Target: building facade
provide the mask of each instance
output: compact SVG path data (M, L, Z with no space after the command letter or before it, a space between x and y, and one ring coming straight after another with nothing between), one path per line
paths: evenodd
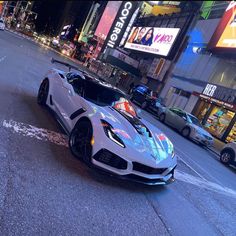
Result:
M217 2L211 1L211 5L203 5L202 13L193 29L188 34L189 40L186 48L179 58L164 88L161 93L161 97L164 98L166 105L182 108L198 117L202 123L214 137L226 142L236 141L236 63L235 50L236 46L235 39L235 35L230 34L231 30L233 33L236 25L233 18L235 15L235 3L226 1L221 1Z

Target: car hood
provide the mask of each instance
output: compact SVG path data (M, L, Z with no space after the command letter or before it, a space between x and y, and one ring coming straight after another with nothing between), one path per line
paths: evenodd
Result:
M98 111L101 119L105 119L108 123L114 127L113 132L117 134L122 140L127 148L135 149L135 151L139 153L139 155L145 156L152 159L157 163L166 159L173 155L173 144L166 136L163 132L144 119L139 119L136 117L128 116L120 111L115 109L111 107L99 107Z
M200 127L194 124L189 124L200 133L207 136L212 137L212 135L203 128Z

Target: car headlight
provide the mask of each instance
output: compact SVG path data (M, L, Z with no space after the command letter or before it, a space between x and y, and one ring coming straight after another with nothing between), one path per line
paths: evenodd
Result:
M166 141L168 146L168 150L167 151L169 155L171 155L172 158L176 157L175 156L174 146L170 140L166 137Z
M175 153L174 148L171 153L171 157L174 158L175 157Z
M125 148L125 144L123 142L119 136L118 138L118 135L113 132L114 128L109 123L104 120L101 119L101 122L105 133L108 138L120 146L124 148Z

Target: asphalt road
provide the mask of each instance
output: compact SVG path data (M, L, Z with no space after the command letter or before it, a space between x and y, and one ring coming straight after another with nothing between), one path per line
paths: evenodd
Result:
M130 182L119 180L94 172L73 157L65 145L52 139L36 138L34 134L24 135L24 129L38 130L34 127L56 132L50 134L55 137L63 132L48 111L38 106L36 102L37 91L45 72L53 66L50 62L51 57L66 60L54 52L11 33L0 31L0 148L0 235L126 235L235 235L236 213L236 173L235 169L223 166L215 154L182 137L170 128L160 123L156 118L144 111L139 114L159 127L174 143L176 152L179 157L175 183L167 186L146 186ZM10 127L11 121L22 125L22 130L19 126Z

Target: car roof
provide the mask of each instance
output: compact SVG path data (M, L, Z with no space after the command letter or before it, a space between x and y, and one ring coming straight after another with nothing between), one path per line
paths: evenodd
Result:
M121 93L125 96L126 96L126 95L123 91L107 82L103 79L99 77L100 78L97 78L91 74L86 71L80 70L79 70L75 72L70 72L73 73L76 75L76 74L83 79L87 81L89 81L100 85L104 87L105 88L111 88L109 89L114 90Z

